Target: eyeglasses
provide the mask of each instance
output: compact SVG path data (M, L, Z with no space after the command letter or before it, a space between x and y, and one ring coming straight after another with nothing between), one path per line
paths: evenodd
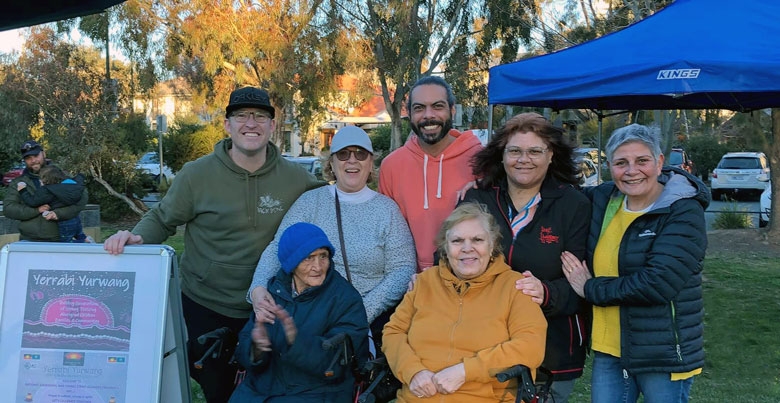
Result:
M269 122L272 118L268 115L262 112L255 112L242 111L238 112L234 112L231 116L236 122L241 123L246 123L249 119L250 116L252 116L255 122L262 124Z
M526 150L516 147L509 147L504 149L504 153L513 159L520 159L523 155L527 155L529 159L535 160L541 158L548 150L548 148L536 147L530 148Z
M368 158L370 154L367 150L357 147L351 148L345 148L340 150L335 153L336 158L341 161L345 161L349 160L351 154L354 154L356 159L359 161L364 161Z

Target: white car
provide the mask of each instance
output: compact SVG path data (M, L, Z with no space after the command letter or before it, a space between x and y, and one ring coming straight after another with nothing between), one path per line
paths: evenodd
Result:
M151 178L153 183L159 183L160 179L160 162L157 152L148 152L141 157L136 165L136 169L140 170L143 174L147 175ZM163 176L169 181L171 180L176 176L168 166L163 164Z
M578 165L581 173L580 176L580 187L587 187L596 186L600 184L598 176L598 172L594 163L588 158L578 158Z
M295 157L287 155L283 155L283 157L291 161L299 164L304 167L307 171L313 175L318 179L323 180L322 171L322 163L320 158L315 156L307 156Z
M749 193L759 194L764 191L766 187L766 183L759 180L760 176L769 176L770 171L765 154L761 152L730 152L723 156L711 176L711 188L713 200L720 200L724 193Z
M767 182L767 185L760 197L760 206L759 223L759 227L766 227L768 224L771 217L771 205L772 191L771 182Z

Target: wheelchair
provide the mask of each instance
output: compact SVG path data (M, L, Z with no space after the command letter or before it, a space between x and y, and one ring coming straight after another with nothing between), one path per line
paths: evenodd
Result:
M360 371L361 378L368 386L356 396L355 403L386 403L393 399L397 390L401 388L400 382L391 376L389 365L384 357L369 361L363 365ZM494 375L502 383L514 378L518 379L516 398L515 403L537 403L545 400L552 381L551 373L545 369L540 367L538 370L548 375L548 380L545 385L537 390L530 370L527 366L518 364ZM394 385L395 391L391 390Z

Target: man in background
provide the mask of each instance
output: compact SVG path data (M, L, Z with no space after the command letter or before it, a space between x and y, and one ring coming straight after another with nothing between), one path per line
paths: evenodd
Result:
M57 221L73 219L86 207L88 196L86 189L83 191L78 203L53 209L48 203L37 207L31 207L22 202L17 186L21 182L25 183L27 191L32 195L41 187L40 176L40 169L49 163L42 146L34 140L27 140L21 145L20 150L25 167L23 174L9 184L3 203L3 212L6 217L20 221L19 226L20 240L44 242L60 242L60 235Z

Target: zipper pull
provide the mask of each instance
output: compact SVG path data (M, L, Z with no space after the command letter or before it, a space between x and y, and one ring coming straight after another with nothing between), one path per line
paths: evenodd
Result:
M676 344L676 350L678 361L682 362L683 361L681 353L681 348L679 344Z
M623 376L624 380L628 380L629 379L629 375L627 370L625 369L621 370L623 371Z

